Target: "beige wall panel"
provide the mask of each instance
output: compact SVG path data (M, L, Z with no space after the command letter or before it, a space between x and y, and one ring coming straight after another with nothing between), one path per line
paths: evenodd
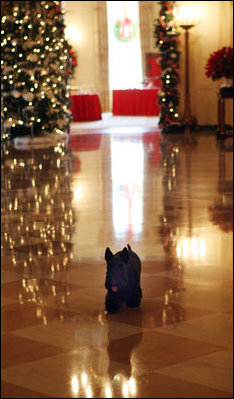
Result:
M97 68L95 44L95 35L94 12L94 1L65 1L65 23L67 27L71 27L77 29L77 36L75 36L71 39L69 41L78 55L78 66L75 70L74 77L71 82L71 86L80 86L84 91L92 89L96 91L98 85L97 78Z

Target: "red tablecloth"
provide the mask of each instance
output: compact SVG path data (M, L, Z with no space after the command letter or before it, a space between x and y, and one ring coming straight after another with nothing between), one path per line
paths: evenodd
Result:
M158 95L159 88L151 88L149 89L141 89L119 90L113 90L113 115L126 115L149 116L156 116L159 114Z
M100 148L102 135L98 133L88 133L90 134L75 135L71 135L70 138L70 145L72 149L76 152L89 151L93 150L97 150Z
M75 95L70 95L70 98L72 103L71 108L73 119L74 122L81 121L91 121L98 120L102 119L102 111L99 96L98 94L79 94Z

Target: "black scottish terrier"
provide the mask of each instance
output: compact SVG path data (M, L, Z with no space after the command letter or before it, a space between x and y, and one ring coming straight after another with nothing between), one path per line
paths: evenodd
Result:
M129 307L136 307L140 305L142 295L142 291L140 285L141 262L137 254L132 251L130 246L128 245L128 250L125 246L122 251L117 252L115 256L107 246L105 253L105 259L107 263L107 270L106 274L105 287L108 291L105 300L105 309L109 312L113 313L117 311L124 302Z

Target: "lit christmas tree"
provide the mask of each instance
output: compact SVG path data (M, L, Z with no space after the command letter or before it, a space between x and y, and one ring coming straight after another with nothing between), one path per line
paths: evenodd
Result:
M156 39L156 45L160 51L160 56L159 63L162 70L161 81L162 81L161 90L158 94L159 96L159 103L161 108L159 125L162 129L162 132L177 131L181 126L177 109L179 104L179 98L178 91L176 87L180 81L179 72L179 67L180 51L178 50L179 42L178 38L179 34L176 25L175 25L173 9L176 2L174 1L160 1L159 3L161 6L159 17L156 21L154 32L154 36Z
M28 135L35 136L44 136L68 133L71 119L69 92L69 82L72 72L72 62L71 47L64 37L64 17L61 8L61 1L2 1L1 36L2 36L1 53L1 85L3 100L3 120L4 126L11 138Z

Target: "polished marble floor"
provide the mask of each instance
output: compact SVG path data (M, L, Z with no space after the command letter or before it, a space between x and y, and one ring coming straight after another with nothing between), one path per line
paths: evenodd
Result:
M233 326L233 141L229 137L225 142L217 144L214 132L193 132L189 140L180 135L161 135L156 127L129 125L104 127L87 131L71 129L70 143L48 148L24 149L2 146L2 216L1 321L2 398L139 398L231 398L233 390ZM106 269L104 254L108 245L114 253L123 248L128 242L142 260L141 282L143 297L140 308L122 308L117 314L107 314L104 309L105 291L104 285Z

